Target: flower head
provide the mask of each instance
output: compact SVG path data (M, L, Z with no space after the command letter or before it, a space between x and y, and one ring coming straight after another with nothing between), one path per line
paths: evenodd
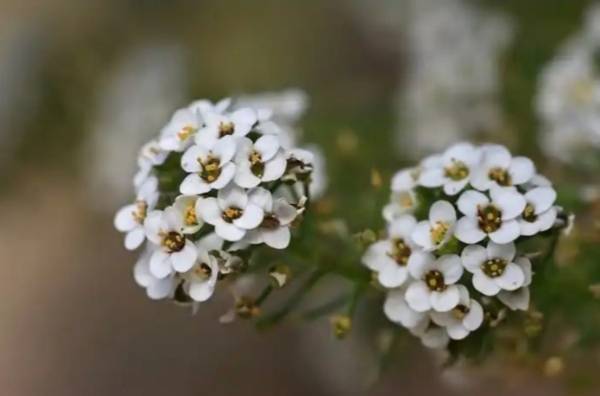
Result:
M431 207L429 213L429 219L421 222L417 225L412 235L413 240L424 249L428 251L434 250L439 248L449 241L453 234L456 220L456 213L453 205L446 201L436 201Z
M206 193L214 189L220 189L226 186L233 178L235 173L236 167L232 160L236 152L236 142L234 138L230 137L226 137L208 145L194 145L187 150L182 157L181 162L181 166L186 172L190 173L183 181L180 187L180 193L189 195Z

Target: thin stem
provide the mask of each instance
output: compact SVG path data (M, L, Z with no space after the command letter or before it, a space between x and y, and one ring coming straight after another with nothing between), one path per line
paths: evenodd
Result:
M260 306L268 297L274 289L272 284L268 284L262 291L260 295L256 298L255 303L256 306Z

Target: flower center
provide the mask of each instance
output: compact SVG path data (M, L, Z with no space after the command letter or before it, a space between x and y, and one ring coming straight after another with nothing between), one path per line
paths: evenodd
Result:
M431 239L434 244L438 244L442 242L444 240L447 233L450 227L448 223L444 222L438 221L430 228L430 235Z
M269 213L270 214L265 214L265 215L262 222L260 226L261 228L274 229L278 228L280 226L280 222L273 214Z
M184 215L184 221L187 226L189 226L196 225L198 221L197 222L197 218L195 208L195 203L191 203L186 207Z
M211 157L213 156L208 156L208 158L204 161L199 160L202 170L200 173L201 178L208 183L212 183L219 177L221 173L220 162L219 158Z
M508 264L506 260L499 258L496 258L487 260L483 263L481 267L483 272L489 277L494 278L501 276L504 272L507 265Z
M450 178L451 180L456 181L462 180L469 176L469 169L464 162L458 160L452 159L452 164L444 168L444 172L446 177Z
M182 128L178 133L177 131L177 136L179 140L184 141L186 140L192 135L196 132L196 128L190 125L186 125L186 126Z
M235 129L235 125L231 122L229 121L227 122L220 122L219 127L219 137L222 137L233 134Z
M435 291L439 292L445 290L446 286L444 282L444 276L440 271L436 270L431 270L425 274L425 282L427 286L431 291Z
M223 211L222 216L223 220L229 223L230 223L237 219L241 217L243 213L243 210L235 207L229 207Z
M395 260L398 265L402 266L406 266L409 258L412 252L411 249L406 242L402 239L392 239L392 247L391 252L388 253L389 257Z
M166 249L169 253L178 252L184 248L185 244L185 239L179 232L172 231L165 235L163 239L162 244Z
M264 163L262 160L262 157L260 153L256 151L252 151L249 157L250 167L252 173L258 177L262 177L265 168Z
M530 222L534 222L537 220L537 216L535 213L535 208L531 203L527 203L523 212L522 213L522 217L525 221Z
M135 221L140 224L143 224L147 214L147 210L148 206L145 200L139 200L135 202L136 208L132 213L132 215Z
M488 205L482 208L478 208L478 212L477 216L480 229L487 233L493 232L499 229L502 224L501 211L493 205Z
M500 167L496 167L489 170L488 177L493 180L498 184L502 186L511 186L512 184L512 180L510 175L506 169Z
M193 271L195 276L200 279L203 280L209 279L212 273L212 269L205 263L201 263L201 264L195 267Z
M458 320L462 320L468 314L469 310L469 308L462 304L458 304L454 309L453 308L451 312L452 316Z

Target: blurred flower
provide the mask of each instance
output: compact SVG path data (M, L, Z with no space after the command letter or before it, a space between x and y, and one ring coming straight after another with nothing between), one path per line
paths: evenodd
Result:
M83 158L86 162L86 181L89 187L90 197L98 208L114 209L115 205L127 198L130 192L131 176L134 172L135 162L131 160L140 146L158 132L174 107L181 102L185 93L186 72L184 66L184 56L180 47L168 44L160 45L152 44L135 48L126 53L109 71L104 85L100 87L97 100L97 104L90 122L91 133L85 145Z
M584 25L580 31L566 41L557 54L554 60L547 65L540 77L537 101L537 110L542 122L542 132L539 136L540 145L547 154L565 162L592 167L598 166L598 151L600 147L600 78L598 66L598 51L600 47L600 6L594 5L588 11Z
M401 111L398 138L399 148L410 157L441 149L460 139L469 138L480 132L489 132L500 128L503 122L500 107L498 103L500 57L510 43L512 36L512 26L506 16L477 8L469 2L461 0L408 0L405 5L408 68L405 83L399 90Z

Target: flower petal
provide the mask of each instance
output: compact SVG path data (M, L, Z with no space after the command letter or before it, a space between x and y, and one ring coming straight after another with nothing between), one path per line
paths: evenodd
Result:
M146 292L147 296L151 299L156 300L163 299L169 297L172 293L174 289L174 278L172 276L162 279L156 279L147 287Z
M208 155L208 151L204 146L193 145L186 150L181 159L181 165L182 169L189 173L193 173L198 172L202 169L199 160L200 159L204 159Z
M449 340L448 334L444 328L429 328L421 337L421 341L423 345L429 348L436 349L444 348L448 344Z
M246 231L235 226L234 224L228 223L224 221L219 221L215 226L215 231L217 235L224 239L224 240L234 242L238 241L242 239L246 233Z
M537 187L532 190L528 191L525 195L526 201L530 203L534 206L535 210L535 214L539 214L546 211L552 206L556 199L556 192L553 188L549 187Z
M378 275L378 279L381 285L387 288L393 288L401 286L406 280L408 276L408 272L406 268L398 265L394 262L384 265Z
M444 170L438 167L423 170L419 176L419 184L425 187L431 188L438 187L443 185L446 179L444 175Z
M138 248L144 242L145 238L145 232L143 227L140 226L127 233L124 245L127 250L134 250Z
M255 228L259 226L263 220L264 216L263 210L259 207L253 204L248 204L243 210L242 216L237 219L233 220L233 222L236 226L240 228L249 230Z
M219 191L218 196L218 202L221 209L225 210L229 208L233 208L244 209L248 203L248 197L245 191L241 188L234 186L230 186L226 188Z
M257 186L261 183L261 179L254 174L248 164L242 164L237 166L237 170L234 177L234 180L237 185L244 188L252 188Z
M430 251L436 249L431 238L430 228L430 224L427 220L419 222L415 227L411 235L413 241L425 250Z
M289 227L282 226L272 230L266 229L261 229L263 239L266 244L272 248L277 249L285 249L289 245L291 237Z
M473 244L478 242L484 239L486 235L479 227L477 219L473 217L469 217L465 216L465 217L460 218L456 224L455 233L455 237L464 243Z
M212 197L206 198L200 198L196 201L195 210L197 215L205 222L212 225L216 224L222 220L222 210L219 206L217 199Z
M512 310L518 310L527 311L529 307L530 296L530 292L528 287L524 287L514 291L501 291L498 295L498 299L509 308Z
M453 205L446 201L440 200L442 201L436 201L431 207L429 213L429 217L430 223L435 224L433 223L442 222L452 224L456 221L456 213Z
M403 215L393 220L388 226L388 233L389 237L394 238L399 238L406 239L410 238L411 234L416 226L417 222L414 216L410 215Z
M270 135L264 135L257 140L254 144L254 148L260 153L263 161L268 161L275 156L278 151L280 147L279 140L276 136Z
M508 171L511 177L512 184L517 185L525 183L529 181L535 174L535 167L533 163L529 158L523 157L514 157L511 162Z
M434 256L431 253L422 251L413 251L409 258L407 265L407 268L410 274L416 279L422 279L425 273L426 272L433 267L435 260Z
M280 223L280 225L288 225L297 217L298 213L297 209L286 201L285 199L279 198L274 202L273 209L273 214L276 216Z
M507 221L503 221L499 229L489 234L490 239L496 243L501 244L506 244L515 240L519 237L520 233L520 229L519 224L516 220L511 220Z
M265 163L264 169L262 177L262 181L266 182L275 180L281 178L285 172L287 164L286 156L282 153L284 152L280 152L273 158L269 161Z
M483 193L473 190L469 190L462 193L457 202L457 206L460 211L465 215L473 218L477 216L479 206L483 206L488 204L489 200Z
M213 189L221 189L228 185L233 178L236 172L236 165L230 162L222 166L220 176L209 185Z
M487 296L493 296L497 294L501 290L499 286L490 278L483 273L484 272L478 271L480 272L474 273L472 281L474 286L476 290Z
M470 331L474 331L480 327L483 321L484 316L484 312L482 307L476 300L472 299L470 301L469 311L463 319L463 326Z
M183 181L180 186L180 193L187 195L203 194L210 191L212 187L201 179L201 177L196 173L192 173L187 176Z
M138 226L139 224L135 219L133 214L138 210L135 204L130 204L120 209L116 214L114 220L114 225L117 230L121 232L127 232L132 230Z
M167 277L172 271L170 256L165 252L161 250L156 250L152 255L150 259L150 271L153 276L160 279Z
M518 192L509 190L505 190L496 197L494 204L498 206L502 213L502 219L505 220L513 219L520 215L524 210L526 205L526 201L524 197Z
M449 311L457 306L459 302L459 297L460 297L458 289L455 285L449 285L444 291L438 292L434 291L430 293L430 299L431 307L436 311L441 312L445 312Z
M465 338L469 335L470 331L463 326L462 323L456 323L446 327L446 330L449 337L454 340L461 340Z
M415 327L423 318L426 314L421 312L417 312L410 308L406 302L404 296L404 290L397 289L389 292L384 303L384 312L388 319L393 322L398 323L405 327L410 328Z
M480 267L488 258L486 250L483 246L477 245L467 245L463 250L461 254L461 259L464 266L470 273L475 273L480 271Z
M516 252L516 248L514 243L503 244L499 244L489 241L486 250L487 254L487 258L492 259L496 258L500 258L505 260L509 262L512 262L515 256Z
M236 139L232 136L225 136L217 141L212 149L212 153L219 158L221 165L225 164L231 161L235 155L237 146L236 143Z
M430 292L426 285L423 281L417 281L410 284L407 289L405 293L405 297L406 301L410 308L418 312L424 312L430 309L431 307L429 296Z
M444 277L444 281L447 285L455 283L459 280L463 273L463 268L461 260L458 255L452 254L447 254L449 255L444 255L437 259L436 264L442 273Z
M457 194L464 189L469 182L469 178L464 178L466 179L455 181L451 180L445 183L443 188L445 194L452 196Z
M194 244L190 241L186 239L184 247L181 251L172 253L171 256L171 260L173 268L178 272L186 272L192 268L198 256L197 250Z
M505 268L501 276L494 278L496 282L502 289L512 291L517 289L521 287L524 283L525 277L522 269L517 265L513 263L509 263Z

